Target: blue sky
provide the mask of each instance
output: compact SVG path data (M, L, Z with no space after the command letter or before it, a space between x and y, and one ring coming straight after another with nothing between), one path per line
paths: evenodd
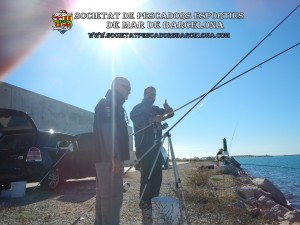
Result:
M40 29L23 35L37 40L29 45L22 60L17 60L8 72L1 74L1 80L6 82L93 112L96 104L109 88L113 76L126 76L132 83L132 92L124 106L128 114L134 106L142 100L144 88L151 85L157 88L156 105L161 106L166 98L174 110L208 91L235 65L296 7L300 2L295 0L284 1L250 0L246 1L190 0L185 1L173 0L160 1L156 0L114 1L107 3L96 3L92 1L67 1L65 8L69 12L207 12L244 12L244 19L223 20L224 29L188 30L170 30L158 29L151 32L229 32L229 39L99 39L88 39L88 32L118 32L118 30L106 29L106 20L74 20L72 29L63 35L56 31L52 31L51 15L61 9L54 4L43 4L32 1L32 8L12 7L15 11L28 10L25 19L33 17L35 7L44 9L48 8L47 12L41 15L49 18ZM253 154L260 155L300 154L300 87L300 46L292 50L241 77L209 95L171 131L176 158L215 155L218 149L222 147L222 138L227 139L231 155ZM299 42L300 38L300 8L288 19L228 76L227 80L243 72L283 50ZM181 117L193 104L177 112L173 118L167 121L170 127L178 121ZM21 45L29 44L20 38L15 42ZM131 32L150 32L145 29Z

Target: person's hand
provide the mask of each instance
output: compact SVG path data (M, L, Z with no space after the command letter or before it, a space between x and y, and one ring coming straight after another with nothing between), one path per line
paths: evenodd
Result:
M167 113L170 113L174 110L168 105L167 100L168 99L165 99L165 104L164 102L163 106Z
M158 123L164 120L165 118L164 117L160 115L155 115L157 116L153 116L149 118L149 123L153 123L158 122Z
M121 169L122 167L121 166L122 164L120 160L113 158L112 161L112 172L113 174L117 174L122 172Z

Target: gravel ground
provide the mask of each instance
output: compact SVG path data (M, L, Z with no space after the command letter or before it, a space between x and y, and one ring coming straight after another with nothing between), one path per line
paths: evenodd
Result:
M96 187L95 178L74 181L68 181L64 187L55 193L51 193L37 189L33 193L33 187L27 189L25 198L4 198L0 199L0 225L16 225L20 224L24 225L28 224L33 225L50 224L48 225L57 224L61 225L70 224L93 224L94 218L94 208ZM189 202L185 200L184 205L187 210L185 224L266 224L257 219L249 220L244 220L234 216L230 216L221 208L216 215L215 205L213 209L209 208L207 203L203 202L196 203L194 202ZM139 184L140 174L138 170L127 174L124 179L130 183L130 188L124 195L121 216L121 224L129 225L142 224L142 218L141 211L138 206L139 200L138 196L139 192ZM178 164L179 177L181 178L180 190L183 190L183 197L189 188L186 182L187 174L201 166L214 163L205 161L196 163ZM163 171L163 181L160 196L176 197L176 188L174 175L172 167L171 169ZM231 175L219 175L215 180L221 181L221 185L215 184L213 191L217 193L225 193L234 194L237 183ZM216 169L212 169L211 172L215 173Z

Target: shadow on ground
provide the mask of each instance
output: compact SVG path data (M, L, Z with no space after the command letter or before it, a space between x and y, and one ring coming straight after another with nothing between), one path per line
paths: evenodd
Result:
M63 186L58 189L54 191L45 190L40 187L35 188L35 186L27 187L25 196L21 198L0 198L1 206L2 207L21 206L28 205L46 200L51 199L64 202L77 203L81 203L86 201L94 197L96 193L96 183L95 179L89 180L70 180L66 182Z

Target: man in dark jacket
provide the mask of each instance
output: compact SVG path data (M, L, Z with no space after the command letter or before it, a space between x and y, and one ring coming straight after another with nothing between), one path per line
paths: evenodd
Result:
M135 135L136 156L140 160L141 172L140 196L141 200L140 205L143 215L143 220L145 216L151 217L151 199L159 195L162 179L162 157L160 150L162 131L161 121L173 116L172 109L168 104L166 100L164 104L164 108L160 108L157 106L153 105L156 98L156 89L153 87L147 87L144 91L144 98L141 103L135 106L131 112L130 117L133 122ZM150 179L147 180L153 165L154 169ZM157 154L160 154L155 165L154 164ZM149 150L153 146L154 146L150 152ZM141 159L144 154L146 156ZM148 211L146 215L144 211ZM145 191L144 188L147 183ZM146 155L145 154L148 151Z
M123 199L123 183L124 161L129 159L129 139L125 111L122 104L127 100L131 90L130 83L125 77L117 77L113 80L111 89L107 91L106 96L100 100L95 109L94 122L94 132L96 145L95 160L95 166L97 174L96 211L95 225L118 225L120 221L120 211Z

